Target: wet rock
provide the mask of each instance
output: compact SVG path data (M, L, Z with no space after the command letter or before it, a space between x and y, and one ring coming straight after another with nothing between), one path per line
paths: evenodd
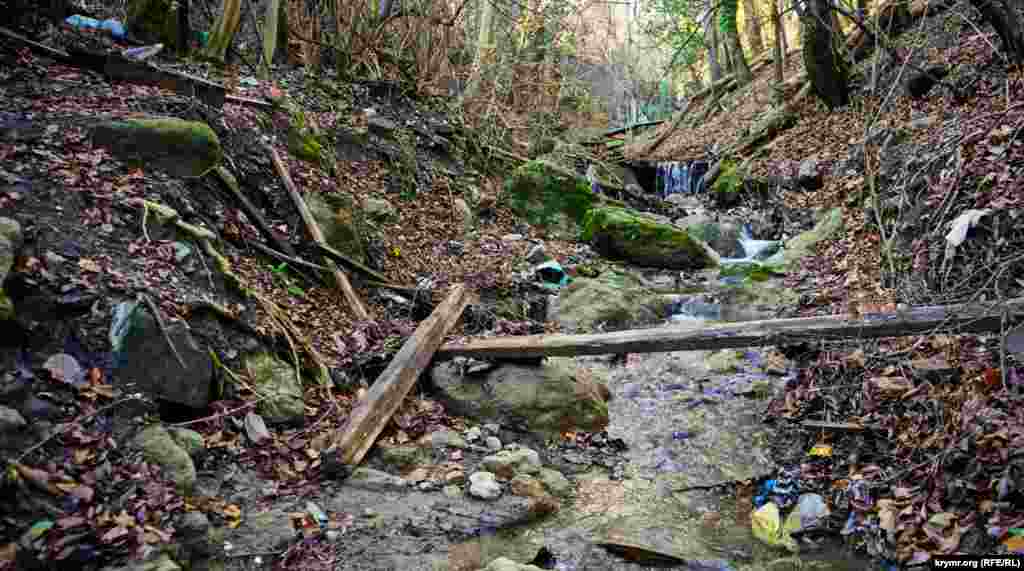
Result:
M393 205L388 201L384 199L374 198L367 198L364 202L363 208L365 213L370 219L382 222L392 221L397 219L397 211Z
M484 471L480 471L470 475L470 483L469 494L477 498L485 500L493 500L499 498L503 492L500 484L496 480L495 474Z
M401 478L378 470L362 467L354 470L350 477L345 480L345 485L361 488L366 490L382 492L395 491L404 491L407 487L407 482Z
M146 306L135 302L124 302L115 307L110 333L118 384L130 392L139 391L156 398L198 409L206 407L211 400L213 373L213 364L208 352L195 342L187 325L179 321L166 323L166 337ZM169 337L185 365L184 370L165 338Z
M424 450L415 446L387 446L385 447L380 447L380 456L382 461L389 465L401 470L420 463L424 462Z
M148 168L159 168L179 177L200 177L220 163L222 156L221 144L215 132L204 123L169 117L148 117L102 122L94 128L92 134L93 144L108 149L116 157L130 164L143 164Z
M491 561L483 571L544 571L541 568L533 565L518 563L502 556Z
M0 322L14 318L14 306L2 288L5 280L14 263L15 254L21 246L23 238L20 223L10 218L0 216Z
M302 387L292 366L267 353L260 353L246 357L245 368L252 373L255 389L262 397L257 407L258 412L267 423L274 424L300 425L304 423L305 413Z
M146 428L138 434L134 442L137 447L141 449L146 460L161 467L165 476L174 482L177 488L181 493L190 494L196 482L196 469L188 453L176 443L168 431L163 426L155 425Z
M520 448L515 450L504 450L484 458L481 465L489 471L505 479L510 479L519 474L537 474L542 465L539 454L535 451L527 448Z
M435 432L431 433L430 437L431 445L436 448L447 447L461 449L465 449L469 446L465 439L455 431L443 429Z
M745 254L741 241L742 233L741 226L733 221L724 221L714 222L706 219L695 223L689 223L685 225L686 231L692 236L705 242L721 256L727 258L742 258ZM689 217L679 222L686 223L695 217Z
M596 278L577 278L563 290L557 301L556 320L568 331L589 332L599 327L609 330L623 329L656 322L668 316L664 299L655 291L646 285L634 274L616 271L606 271Z
M718 261L714 253L705 244L692 238L687 232L672 225L654 221L632 210L614 207L597 207L588 213L583 231L584 239L592 242L597 251L611 258L624 259L637 265L673 269L701 269L716 266Z
M547 491L556 496L565 497L572 491L572 485L566 477L560 472L556 470L548 468L541 468L537 475Z
M571 429L601 431L608 424L607 389L602 373L587 369L570 358L552 358L539 365L505 363L478 377L464 377L454 363L443 363L433 368L430 377L435 396L450 413L471 418L483 422L495 421L506 427L520 427L535 434L547 436Z
M485 438L485 445L488 449L493 450L499 450L502 448L502 444L499 438L493 436L489 436Z
M801 162L798 169L797 180L798 187L810 191L816 190L821 188L823 184L823 180L819 168L818 162L813 159L808 159Z
M272 551L284 548L294 539L295 534L291 518L291 510L284 508L274 508L266 511L255 511L248 513L242 518L240 526L231 532L229 541L225 542L224 548L228 556L239 553L254 553Z
M6 434L12 432L19 431L27 425L26 421L18 411L4 406L0 406L0 434Z

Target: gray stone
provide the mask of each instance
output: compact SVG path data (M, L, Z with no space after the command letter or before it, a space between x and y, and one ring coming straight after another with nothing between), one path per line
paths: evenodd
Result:
M137 447L141 449L146 460L151 463L160 466L165 476L175 483L178 490L184 494L190 494L196 483L196 472L195 467L188 453L176 443L169 433L163 426L153 425L146 428L138 434L134 442Z
M527 261L533 264L539 264L547 260L548 257L543 244L536 244L531 248L526 257Z
M493 436L489 436L485 438L485 445L488 449L493 450L502 450L502 443L499 438Z
M566 477L560 472L556 470L548 468L541 468L537 476L548 492L556 496L566 497L572 491L572 485Z
M563 290L555 305L555 319L568 332L591 332L598 329L615 330L655 323L669 316L667 308L661 296L631 272L606 271L596 278L578 277Z
M487 423L482 426L483 430L484 430L490 434L494 435L498 435L500 431L501 427L499 424L493 423Z
M272 436L262 418L257 413L250 411L246 416L244 420L244 427L247 437L253 444L258 445L271 440Z
M691 237L687 232L670 224L656 221L640 212L625 208L602 206L592 209L587 215L583 236L591 242L597 251L609 258L622 259L637 265L651 267L684 270L702 269L716 266L718 262L716 254L704 243Z
M377 198L369 198L364 201L364 213L371 219L379 221L391 221L397 219L397 212L393 205L388 200Z
M128 392L140 391L150 396L194 408L205 408L212 399L213 363L208 352L195 342L186 323L178 321L167 323L166 334L186 365L183 369L155 320L145 305L132 302L124 302L115 307L110 335L117 371L116 377L120 385Z
M263 420L270 424L300 425L304 423L305 417L303 390L293 366L284 362L268 353L259 353L245 358L245 367L252 375L256 392L262 397L256 408Z
M813 159L808 159L801 162L798 169L797 182L800 187L807 190L816 190L822 187L823 183L822 175L819 171L819 166L817 161Z
M26 421L18 411L4 406L0 406L0 434L3 434L16 431L21 429L27 425Z
M211 523L203 512L194 511L185 513L178 522L175 534L190 559L208 557L214 554L214 547L210 537Z
M473 426L475 427L471 427L467 430L465 435L468 442L472 443L476 442L482 438L482 432L479 427Z
M91 131L93 144L108 149L114 156L131 165L161 168L174 176L187 177L200 177L221 163L222 153L220 142L215 132L204 123L169 117L148 117L102 122Z
M506 479L510 479L517 475L524 474L529 475L538 473L542 465L539 454L534 450L527 448L520 448L516 450L503 450L484 458L481 465L488 471Z
M56 381L78 386L85 383L85 372L73 356L63 353L57 353L49 357L42 366L44 367Z
M502 241L509 242L520 241L524 239L524 235L516 233L502 235L501 239Z
M600 431L608 424L607 388L601 372L587 369L570 358L552 358L539 365L505 363L481 375L471 378L463 376L454 364L442 363L432 369L430 375L436 397L450 413L483 422L496 422L506 427L520 427L534 434L546 437L568 430Z
M500 497L502 493L502 488L496 479L495 474L484 471L480 471L470 475L470 481L469 494L477 498L485 500L494 500Z
M367 126L370 132L379 136L384 137L390 136L390 134L398 129L398 125L394 122L379 115L375 114L370 116L367 121Z
M444 429L431 433L430 437L431 445L436 448L447 447L462 449L468 448L468 444L464 438L456 432L448 429Z
M721 256L727 258L742 258L745 254L741 241L742 232L740 224L732 221L725 221L713 222L708 220L698 223L685 225L686 230L690 235L707 243Z
M408 483L402 478L374 469L361 467L354 470L350 477L344 481L344 485L356 487L372 491L384 492L391 491L403 491L407 489Z
M442 492L446 497L453 499L458 498L462 496L462 488L457 485L447 485L443 487Z
M305 197L309 210L321 228L325 240L330 246L347 255L359 261L365 261L365 252L354 214L355 210L351 200L347 196L336 194L310 194Z

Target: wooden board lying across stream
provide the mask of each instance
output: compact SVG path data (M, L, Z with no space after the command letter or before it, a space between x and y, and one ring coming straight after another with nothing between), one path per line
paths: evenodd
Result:
M464 344L445 344L437 353L438 359L458 356L513 359L538 357L705 350L791 344L800 342L909 336L937 332L998 332L1024 321L1024 297L1000 303L980 303L910 308L900 313L866 315L858 318L844 315L742 322L711 326L698 329L665 327L598 334L514 336L477 340Z

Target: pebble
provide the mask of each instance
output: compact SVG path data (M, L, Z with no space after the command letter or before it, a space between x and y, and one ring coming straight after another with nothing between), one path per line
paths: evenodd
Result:
M493 435L497 435L500 431L501 428L499 424L495 423L488 423L483 425L483 429L489 433Z
M482 437L482 430L478 427L472 427L466 431L466 440L470 442L474 442L478 440Z
M501 496L502 490L501 486L496 479L495 474L484 471L479 471L470 476L470 485L469 494L475 497L486 500L494 500Z
M501 440L494 436L490 436L486 438L485 443L488 449L495 451L502 449L502 445Z

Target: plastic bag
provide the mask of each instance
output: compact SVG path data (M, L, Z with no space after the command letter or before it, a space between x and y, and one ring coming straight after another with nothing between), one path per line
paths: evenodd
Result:
M753 535L766 544L777 547L782 547L792 552L797 552L799 548L794 539L790 536L791 532L796 531L799 527L799 511L795 509L792 515L783 523L778 506L773 502L769 502L757 510L752 514L751 523ZM791 516L797 513L797 517Z

